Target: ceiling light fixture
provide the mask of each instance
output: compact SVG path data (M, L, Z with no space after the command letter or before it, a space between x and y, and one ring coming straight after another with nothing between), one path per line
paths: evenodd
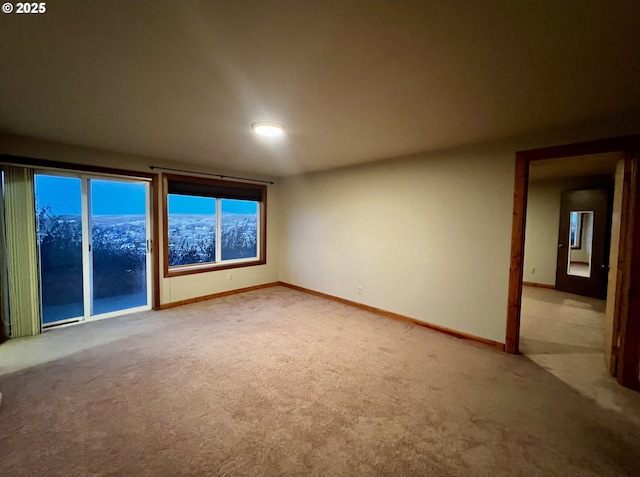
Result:
M259 135L272 137L277 136L284 134L284 128L281 124L270 122L256 122L251 125L252 129Z

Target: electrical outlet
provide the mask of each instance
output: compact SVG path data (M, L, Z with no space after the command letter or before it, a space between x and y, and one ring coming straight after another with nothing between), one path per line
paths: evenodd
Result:
M358 295L362 295L363 290L361 286L360 285L357 289L357 293Z
M227 279L230 280L232 280L232 273L228 273L227 275Z

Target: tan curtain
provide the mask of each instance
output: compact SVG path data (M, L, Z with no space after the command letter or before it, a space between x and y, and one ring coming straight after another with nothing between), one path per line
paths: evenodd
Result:
M7 269L6 256L5 228L4 221L4 190L3 180L0 180L0 343L6 341L10 335L9 320L8 291Z
M5 174L4 203L6 238L6 254L9 306L12 338L24 337L40 333L41 327L39 304L39 279L35 224L34 174L32 169L7 165L4 169Z

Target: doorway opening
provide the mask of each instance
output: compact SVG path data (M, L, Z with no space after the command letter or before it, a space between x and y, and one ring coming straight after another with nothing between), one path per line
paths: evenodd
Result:
M633 240L640 236L640 207L638 150L640 145L639 135L518 152L516 156L516 168L506 344L505 351L515 354L520 352L521 315L526 320L531 302L557 305L555 312L569 316L572 310L563 305L572 304L574 311L590 308L603 324L595 326L603 336L601 360L603 368L625 386L638 389L640 385L638 373L640 366L640 300L638 296L640 261L640 240ZM558 163L563 162L564 169L588 171L597 161L606 162L607 157L616 163L617 202L618 211L607 224L606 246L612 253L604 252L601 264L595 256L578 259L579 253L572 254L572 248L579 248L580 232L588 234L590 206L579 206L574 203L557 216L555 227L555 238L546 242L536 235L534 211L527 207L537 186L532 185L543 166L558 172ZM602 272L604 279L600 284L571 295L554 288L564 288L560 274L567 276L570 282L585 287L588 279ZM549 272L550 268L529 263L534 251L545 247L547 265L555 258L556 274ZM561 192L602 188L599 184L574 185ZM603 214L594 213L591 226L595 226L596 217ZM597 348L593 339L586 349ZM573 340L577 333L575 329L568 333ZM530 249L525 254L525 235ZM558 231L560 221L567 230ZM560 326L557 320L547 327ZM607 303L596 301L607 297ZM610 170L605 176L612 178ZM560 210L559 202L555 207Z
M619 191L622 177L616 177L616 171L622 168L624 160L621 153L607 153L569 158L560 158L536 161L530 164L527 197L523 282L521 305L520 351L530 359L582 393L595 399L609 391L607 387L616 385L615 381L607 379L608 371L604 351L607 304L612 305L612 300L606 301L612 228L619 228L619 221L612 222L612 204L617 182Z

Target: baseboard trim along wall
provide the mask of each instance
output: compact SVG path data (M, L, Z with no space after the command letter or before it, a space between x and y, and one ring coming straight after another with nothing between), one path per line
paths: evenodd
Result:
M528 282L524 281L521 283L525 286L535 287L542 288L550 289L554 289L556 288L555 285L544 284L532 282Z
M222 297L246 292L280 285L280 282L272 282L264 284L258 285L221 292L188 299L162 304L157 308L160 310L176 307L183 305L209 300Z
M417 325L458 338L476 342L500 351L504 351L504 344L499 342L477 336L419 320L403 315L324 293L302 287L285 282L280 281L216 293L198 297L167 303L160 305L160 310L198 302L270 287L281 286L324 298L393 319L404 322ZM539 286L550 287L547 285L541 285Z
M284 282L278 282L279 285L310 294L331 300L383 316L404 322L414 324L458 338L473 341L500 351L504 351L504 344L488 339L473 335L419 320L406 316L367 305L338 297L320 292Z

